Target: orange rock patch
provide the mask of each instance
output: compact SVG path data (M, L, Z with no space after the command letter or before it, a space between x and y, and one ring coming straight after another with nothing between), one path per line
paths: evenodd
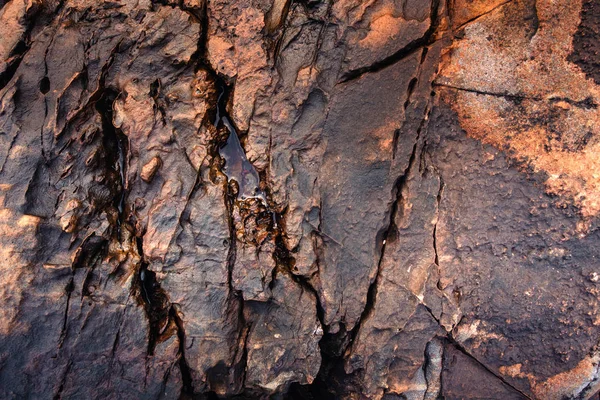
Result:
M598 108L600 101L600 89L577 66L566 59L572 51L572 40L580 21L581 1L520 1L516 0L500 6L467 24L447 54L437 84L444 87L443 97L457 113L462 127L471 136L505 151L510 155L535 171L546 175L545 185L547 193L560 196L562 204L573 204L578 207L584 222L600 214L600 122Z

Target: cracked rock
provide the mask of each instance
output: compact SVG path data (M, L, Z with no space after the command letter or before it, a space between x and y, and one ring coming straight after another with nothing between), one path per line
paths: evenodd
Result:
M592 0L341 0L118 0L0 0L0 259L0 399L234 399L591 399L600 391L599 312L600 125L598 120L600 12Z

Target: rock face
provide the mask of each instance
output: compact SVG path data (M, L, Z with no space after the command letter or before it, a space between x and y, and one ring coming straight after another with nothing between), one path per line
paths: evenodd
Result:
M117 0L0 0L0 399L213 399L217 398L332 399L589 399L600 389L600 117L599 5L592 0L329 0Z

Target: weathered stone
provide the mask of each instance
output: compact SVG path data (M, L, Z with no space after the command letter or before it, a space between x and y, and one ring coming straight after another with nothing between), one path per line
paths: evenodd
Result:
M598 6L591 0L438 1L198 0L48 1L0 0L0 336L0 398L123 398L462 399L539 399L590 398L600 388L598 232L600 188L598 136Z

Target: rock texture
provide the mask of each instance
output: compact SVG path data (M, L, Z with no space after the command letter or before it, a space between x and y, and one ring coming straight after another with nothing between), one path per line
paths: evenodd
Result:
M589 399L600 389L600 158L599 79L600 7L594 0L161 0L0 0L0 399L219 399Z

